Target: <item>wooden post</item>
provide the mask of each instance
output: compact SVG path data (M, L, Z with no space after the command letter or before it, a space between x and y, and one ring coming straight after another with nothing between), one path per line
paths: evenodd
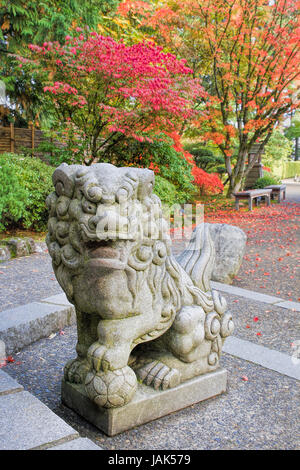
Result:
M33 124L29 125L31 126L31 144L32 156L34 156L35 140L35 129Z
M10 123L10 152L13 153L14 153L15 149L15 139L14 128L14 124L12 123Z
M250 194L248 202L249 210L250 211L252 211L252 207L253 209L252 204L253 200L252 199L251 195Z

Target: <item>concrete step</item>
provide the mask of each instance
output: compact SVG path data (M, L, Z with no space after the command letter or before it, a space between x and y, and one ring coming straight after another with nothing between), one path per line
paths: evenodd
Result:
M45 450L49 449L56 450L100 450L102 449L88 439L80 438L79 433L66 423L39 400L31 394L23 389L23 387L2 370L0 370L0 450Z

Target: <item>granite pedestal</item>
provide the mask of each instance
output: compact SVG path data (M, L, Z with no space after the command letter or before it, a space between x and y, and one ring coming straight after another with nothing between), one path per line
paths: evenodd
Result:
M227 370L220 368L215 371L199 376L185 382L174 388L163 391L157 391L143 384L138 383L138 388L133 400L123 407L106 409L97 407L88 397L83 386L67 382L63 380L62 385L62 402L109 436L113 436L120 433L182 409L202 401L216 396L226 391L227 377Z

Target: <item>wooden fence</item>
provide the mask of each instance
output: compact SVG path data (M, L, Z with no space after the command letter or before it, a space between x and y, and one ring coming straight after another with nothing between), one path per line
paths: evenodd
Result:
M0 153L9 152L18 153L22 153L22 149L25 147L34 151L40 144L46 140L41 130L35 129L34 125L29 128L16 128L11 123L10 127L0 127Z

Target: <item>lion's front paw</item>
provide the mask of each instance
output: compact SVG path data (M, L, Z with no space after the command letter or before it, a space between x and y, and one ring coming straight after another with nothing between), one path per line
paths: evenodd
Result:
M151 385L156 391L160 388L163 390L177 386L180 382L180 374L178 370L174 368L170 368L164 364L158 361L154 361L147 364L135 371L139 379L147 385L149 386Z
M72 360L68 361L64 368L64 379L69 382L74 383L84 383L85 379L86 376L90 369L90 367L87 361L86 360L82 360L77 358Z
M88 350L87 355L88 360L94 370L98 372L102 369L102 360L104 355L107 350L106 346L103 345L99 343L93 343Z

